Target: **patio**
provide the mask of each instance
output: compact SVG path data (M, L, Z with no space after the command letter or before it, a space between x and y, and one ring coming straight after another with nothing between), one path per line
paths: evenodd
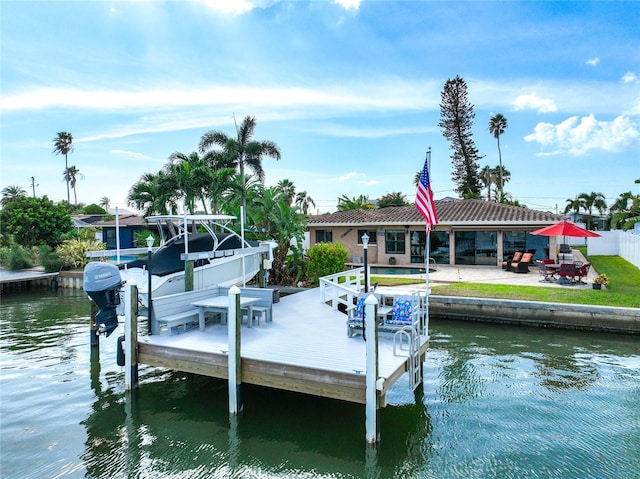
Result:
M598 274L592 266L585 280L586 284L576 284L566 285L542 281L543 277L539 274L537 264L530 265L529 273L519 274L503 270L498 266L458 265L454 266L437 264L436 271L430 272L429 277L430 284L434 285L446 283L465 282L519 285L547 287L578 288L590 289L594 279ZM425 282L425 274L415 274L413 275L392 275L397 277L415 278ZM580 251L573 249L574 261L587 262Z

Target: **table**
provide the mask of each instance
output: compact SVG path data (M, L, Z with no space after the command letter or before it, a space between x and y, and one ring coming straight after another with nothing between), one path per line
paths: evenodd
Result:
M217 296L193 302L192 305L199 308L199 327L200 331L205 331L205 312L218 312L224 315L228 315L229 303L229 296ZM261 298L245 296L240 296L240 309L248 309L248 327L252 327L253 311L253 305L258 302Z

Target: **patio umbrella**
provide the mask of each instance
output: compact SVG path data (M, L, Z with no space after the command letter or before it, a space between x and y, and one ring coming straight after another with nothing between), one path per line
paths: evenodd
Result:
M534 235L553 236L586 237L600 237L600 235L580 227L568 221L561 221L559 223L530 232Z

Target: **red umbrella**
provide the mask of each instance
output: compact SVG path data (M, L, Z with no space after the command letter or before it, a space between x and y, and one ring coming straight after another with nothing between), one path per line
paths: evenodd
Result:
M553 236L585 237L600 237L600 235L580 227L568 221L562 221L556 224L530 232L534 235Z

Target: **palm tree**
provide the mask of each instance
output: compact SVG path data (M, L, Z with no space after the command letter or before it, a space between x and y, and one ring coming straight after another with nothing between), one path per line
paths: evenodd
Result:
M640 195L633 195L631 191L629 191L619 195L615 202L609 207L609 219L611 229L617 229L621 228L625 230L632 226L636 222L640 220L636 217L640 217ZM632 224L628 221L635 219Z
M337 211L345 211L359 209L375 209L375 207L364 194L357 197L350 198L346 195L342 195L342 196L338 198Z
M583 206L583 200L577 197L575 198L570 198L566 199L566 205L564 210L564 214L568 214L571 213L573 217L573 221L576 222L576 218Z
M161 171L156 174L150 173L145 173L141 176L140 180L131 187L127 198L128 204L143 212L143 216L149 216L155 214L162 214L177 213L177 204L175 196L175 191L170 186L171 181L164 172Z
M504 133L508 126L507 120L502 114L498 113L490 118L489 125L489 132L496 138L497 142L499 157L499 168L500 166L499 175L500 173L499 179L500 187L499 185L500 195L501 199L503 195L502 163L501 156L500 142L499 140L500 136Z
M248 166L262 183L265 175L262 166L262 160L265 155L280 161L281 155L278 145L271 141L256 141L252 139L257 121L252 117L246 116L237 131L237 137L233 138L221 131L209 131L201 137L199 148L200 152L207 155L206 157L215 168L237 168L241 179L245 179L244 166ZM241 193L242 206L246 209L246 193L243 186ZM218 146L221 150L213 150Z
M63 179L67 182L68 188L70 185L74 192L74 205L78 206L77 205L77 193L76 188L77 180L85 177L80 173L78 168L74 164L66 169L63 173Z
M17 198L26 196L26 192L23 188L18 185L11 185L2 189L1 194L2 192L2 200L1 198L0 203L3 207Z
M170 156L169 161L165 168L167 174L173 177L176 183L177 190L182 192L184 196L184 201L191 214L195 213L195 202L200 199L205 214L207 214L206 191L212 180L214 170L208 166L206 160L199 155L197 151L187 155L179 152L175 152Z
M292 204L295 196L295 185L289 179L284 179L279 181L275 188L282 196L282 198L289 207Z
M68 168L68 154L73 151L73 137L71 133L65 132L59 132L53 141L54 143L54 147L53 154L64 154L65 158L65 173ZM69 181L67 181L67 203L70 203Z
M590 192L592 193L582 193L577 197L582 200L583 207L588 214L587 219L587 224L590 230L592 226L593 218L592 211L595 207L601 216L607 208L605 197L602 193Z
M110 200L108 197L104 196L105 197L102 197L100 201L99 206L103 207L108 214L110 204Z
M309 206L312 205L316 207L314 200L308 195L306 191L302 191L297 193L295 201L296 205L300 206L304 215L307 215Z
M480 170L479 175L480 180L487 189L487 201L491 201L491 185L496 183L496 180L493 169L487 165Z

